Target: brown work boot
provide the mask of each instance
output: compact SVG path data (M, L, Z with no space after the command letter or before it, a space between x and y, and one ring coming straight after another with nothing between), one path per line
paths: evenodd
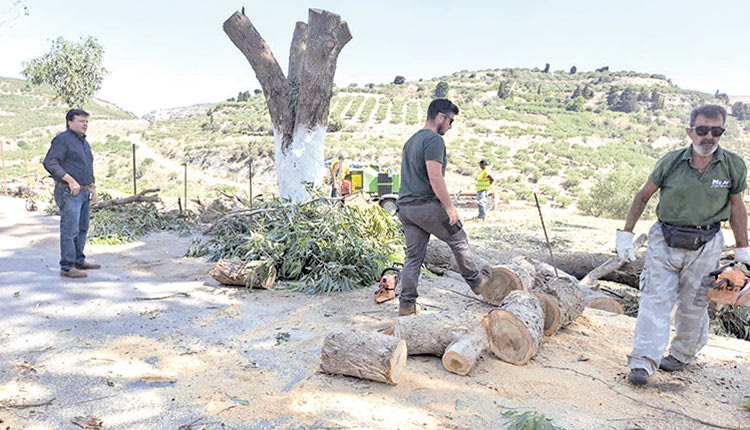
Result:
M417 312L417 306L415 302L400 302L398 313L399 316L406 316L410 315L418 313Z
M88 276L88 274L82 271L75 268L72 268L68 270L61 270L60 272L60 276L62 277L75 278L84 278Z
M81 270L89 270L100 269L101 265L99 264L86 262L84 261L83 263L79 264L75 264L75 268Z
M487 286L492 280L493 275L493 271L492 267L488 265L484 265L480 270L481 278L480 284L476 287L472 288L472 290L475 294L480 295L485 291Z
M660 363L659 368L665 371L670 372L679 371L683 369L688 364L680 361L670 354L666 357L662 359Z

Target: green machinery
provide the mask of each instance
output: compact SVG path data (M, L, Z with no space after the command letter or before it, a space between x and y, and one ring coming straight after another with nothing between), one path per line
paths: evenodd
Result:
M400 174L392 171L381 171L379 166L365 166L361 167L351 167L347 179L351 181L350 193L361 191L370 195L373 200L378 202L381 207L393 215L396 211L396 201L400 187Z

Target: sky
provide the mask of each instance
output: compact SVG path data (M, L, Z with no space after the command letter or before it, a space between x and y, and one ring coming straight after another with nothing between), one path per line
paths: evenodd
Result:
M335 82L338 86L390 83L399 74L408 80L429 79L461 71L512 67L539 68L550 62L552 70L568 70L575 65L581 72L607 65L613 71L627 70L663 74L679 87L713 94L717 89L730 95L750 95L750 59L746 46L750 37L750 1L585 0L551 1L537 0L413 1L409 0L347 1L323 0L315 1L287 0L246 2L219 0L150 0L66 2L55 0L0 0L0 76L21 78L22 63L47 53L57 36L74 41L91 35L104 47L104 66L110 72L96 96L139 115L158 109L221 101L260 86L247 60L223 32L222 23L244 5L246 14L270 47L283 70L287 69L290 42L296 21L307 21L307 10L312 7L335 12L348 22L353 38L343 49L338 60Z

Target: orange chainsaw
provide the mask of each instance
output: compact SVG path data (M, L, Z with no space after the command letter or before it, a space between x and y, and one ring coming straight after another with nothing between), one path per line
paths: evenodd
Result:
M706 305L708 301L724 305L742 306L746 305L750 305L750 284L747 273L740 268L736 263L730 263L710 273L703 278L701 287L696 296L694 303L700 306Z
M375 292L373 298L376 303L382 303L394 299L398 294L397 288L400 278L401 271L403 268L403 263L394 263L392 267L387 268L382 271L378 288Z

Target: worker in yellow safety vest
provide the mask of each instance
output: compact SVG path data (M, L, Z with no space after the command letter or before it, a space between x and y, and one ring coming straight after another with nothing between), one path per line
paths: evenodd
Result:
M331 164L331 180L332 182L331 197L334 198L341 196L344 178L349 172L349 167L346 158L348 158L348 154L345 150L339 153L338 159Z
M494 178L488 173L487 168L490 164L484 159L479 162L480 172L476 181L476 187L479 211L478 219L485 219L488 193L491 185L494 181Z

